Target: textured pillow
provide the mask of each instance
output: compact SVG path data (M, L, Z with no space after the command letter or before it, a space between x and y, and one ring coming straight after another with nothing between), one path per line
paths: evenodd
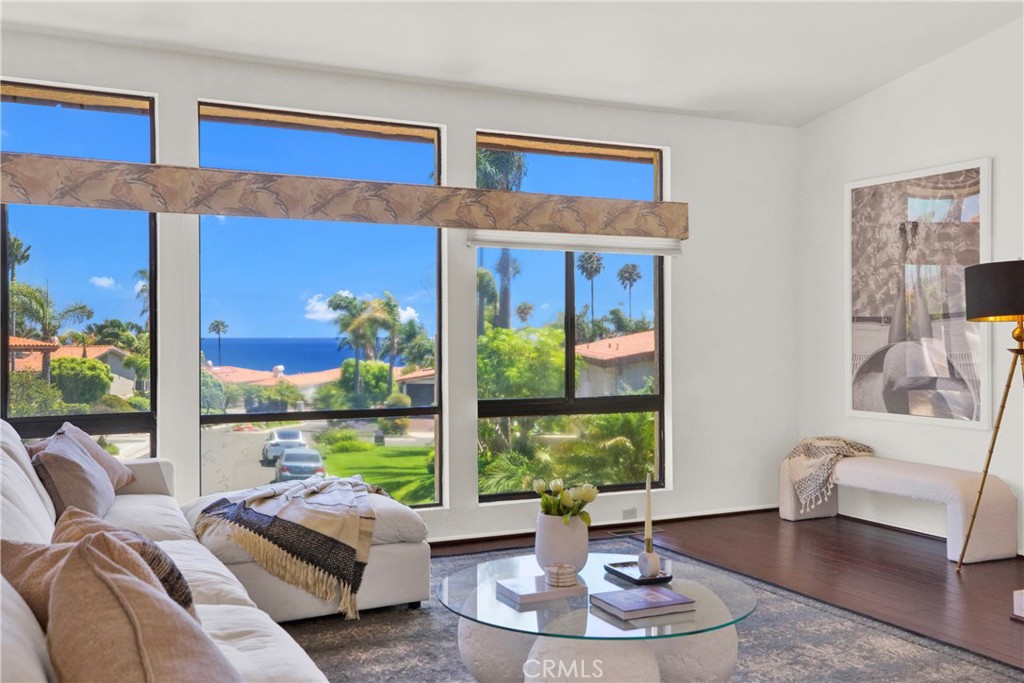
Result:
M54 679L47 652L45 634L28 606L7 580L0 579L2 590L0 594L0 606L2 610L0 621L0 681L53 681Z
M46 449L53 441L62 437L69 438L77 444L104 469L115 491L134 481L135 476L132 470L108 453L87 433L69 422L65 422L57 432L52 436L28 446L28 454L34 455Z
M197 623L166 595L156 578L138 555L124 544L106 534L94 534L75 545L58 571L51 591L47 645L56 678L62 682L129 681L242 681L241 676Z
M32 463L39 478L53 503L58 518L69 505L103 516L114 503L115 492L110 480L101 466L80 446L70 438L56 435L49 440L47 447L33 457Z
M194 608L192 592L188 583L171 557L152 540L141 534L115 525L87 512L73 507L68 507L57 522L52 539L53 544L76 543L92 533L106 533L121 541L137 552L155 574L170 598L180 605L194 617L198 619Z

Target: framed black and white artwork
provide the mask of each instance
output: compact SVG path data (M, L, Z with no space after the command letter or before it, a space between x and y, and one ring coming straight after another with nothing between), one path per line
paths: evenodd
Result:
M981 428L987 428L990 421L989 361L985 330L965 319L964 267L989 260L990 158L847 184L846 297L849 326L846 352L847 408L850 415Z

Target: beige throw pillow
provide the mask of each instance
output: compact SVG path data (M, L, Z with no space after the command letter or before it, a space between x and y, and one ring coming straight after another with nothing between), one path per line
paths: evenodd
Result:
M33 457L32 463L37 475L52 501L58 518L68 506L73 506L101 516L105 514L113 504L115 495L113 486L105 471L84 449L69 437L56 435L49 440L47 447Z
M241 676L197 623L167 596L154 575L134 551L108 534L93 534L75 545L56 575L51 591L47 645L56 678L65 683L83 682L242 681Z
M135 480L135 476L132 470L108 453L87 433L69 422L65 422L55 434L48 438L28 446L29 455L34 455L46 449L54 439L64 436L74 441L100 465L108 476L115 491Z
M193 603L193 597L189 584L170 556L152 540L141 534L115 525L87 512L70 506L57 521L52 538L54 544L75 543L94 533L106 533L123 542L137 552L152 570L171 599L180 605L194 617L198 619Z

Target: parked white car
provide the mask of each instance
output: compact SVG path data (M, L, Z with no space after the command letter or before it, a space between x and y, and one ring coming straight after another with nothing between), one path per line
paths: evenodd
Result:
M289 448L305 448L307 444L298 429L290 428L286 429L275 429L270 432L262 448L261 465L270 467L274 466L285 450Z

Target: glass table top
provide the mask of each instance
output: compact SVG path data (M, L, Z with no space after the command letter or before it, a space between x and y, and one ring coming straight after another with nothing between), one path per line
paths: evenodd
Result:
M715 630L738 622L751 614L757 605L756 595L751 587L719 570L662 559L664 569L673 575L673 580L663 585L696 600L697 607L694 611L630 621L622 621L589 603L589 594L637 587L633 584L606 572L604 564L636 560L636 555L591 553L578 579L588 587L585 595L522 605L518 608L498 597L495 584L498 579L544 575L533 554L484 562L449 575L439 583L435 595L441 603L461 617L506 630L557 637L591 639L645 639L675 637Z

